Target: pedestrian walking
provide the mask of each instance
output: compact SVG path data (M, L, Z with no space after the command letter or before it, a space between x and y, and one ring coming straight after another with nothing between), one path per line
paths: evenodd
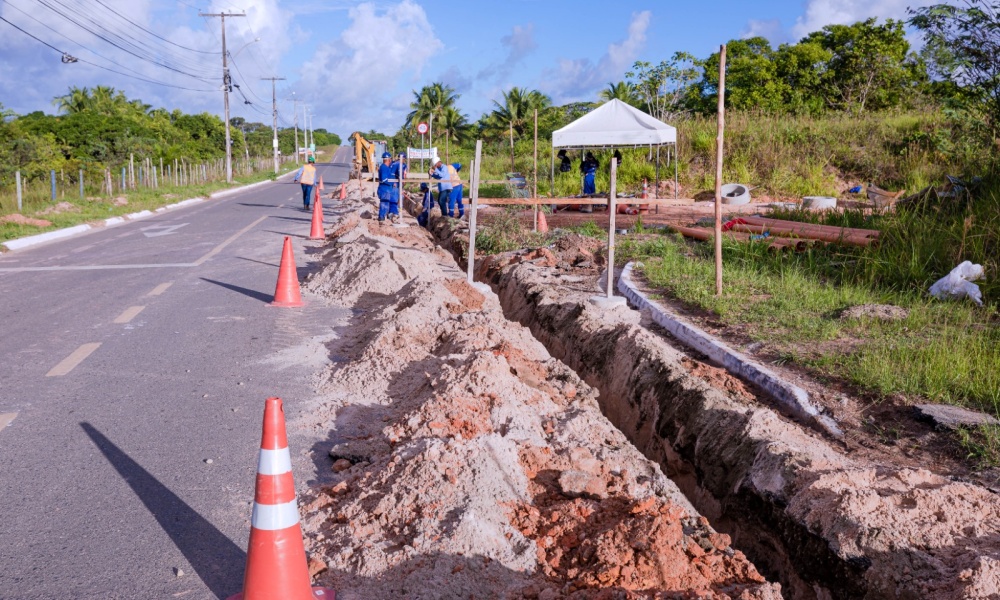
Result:
M301 184L303 196L303 210L309 210L313 196L315 183L317 178L316 169L314 165L315 161L315 157L310 155L304 165L295 174L293 181Z

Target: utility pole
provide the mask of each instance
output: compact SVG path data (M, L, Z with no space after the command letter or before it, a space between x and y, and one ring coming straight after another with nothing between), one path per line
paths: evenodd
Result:
M225 29L225 17L245 17L246 13L223 13L198 13L202 17L220 17L222 34L221 38L222 46L223 82L222 89L224 93L224 111L226 139L226 181L232 184L232 157L230 123L229 100L229 93L231 86L231 80L228 68Z
M298 138L298 126L297 117L298 115L297 104L299 100L293 97L293 98L285 100L291 100L293 103L293 109L294 117L293 117L295 136L295 159L297 166L299 163L299 155L298 148L299 150Z
M269 78L260 78L263 80L268 80L272 81L272 101L273 123L273 146L274 168L275 175L279 172L278 145L277 120L278 113L276 101L276 81L287 79L283 77L271 77Z

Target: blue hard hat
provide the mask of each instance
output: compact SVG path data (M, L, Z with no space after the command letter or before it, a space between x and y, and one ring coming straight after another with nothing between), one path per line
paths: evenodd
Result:
M384 152L381 157L383 159L389 158L390 159L392 158L391 154L388 152Z
M460 171L462 167L462 164L457 162L452 164L456 171Z

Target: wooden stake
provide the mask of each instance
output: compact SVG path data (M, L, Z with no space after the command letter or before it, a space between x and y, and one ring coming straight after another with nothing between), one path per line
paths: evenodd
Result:
M514 172L515 170L514 143L513 132L513 125L512 120L509 124L511 156L511 171Z
M607 298L612 298L614 285L614 261L615 239L616 194L617 160L612 156L611 161L610 180L609 203L609 231L607 272Z
M479 179L482 149L482 140L477 140L474 161L472 165L471 186L470 197L471 195L471 209L469 213L469 225L470 231L467 268L467 280L471 285L474 281L475 255L476 239L476 221L478 205L479 187Z
M722 212L721 208L722 200L721 192L723 165L723 153L725 114L724 102L725 86L726 44L720 47L720 64L718 92L718 117L716 178L715 187L715 224L714 228L716 296L721 296L723 292L722 234Z
M534 163L533 168L534 172L533 181L533 191L532 198L537 199L538 162L538 111L536 107L534 111L534 150L533 159ZM533 214L533 231L538 232L538 213L539 207L535 204Z

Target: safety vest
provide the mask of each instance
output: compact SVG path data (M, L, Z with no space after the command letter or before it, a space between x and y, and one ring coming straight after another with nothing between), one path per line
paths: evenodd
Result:
M449 178L453 186L457 186L461 185L461 180L458 174L458 172L450 163L447 167L449 175Z
M304 185L313 185L316 180L316 168L310 164L303 165L302 174L300 178L300 183Z

